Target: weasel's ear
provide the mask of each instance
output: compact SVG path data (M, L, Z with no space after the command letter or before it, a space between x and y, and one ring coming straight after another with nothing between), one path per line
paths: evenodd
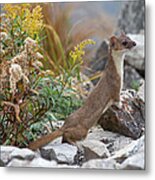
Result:
M117 38L114 36L113 35L110 39L110 46L114 48L117 41Z

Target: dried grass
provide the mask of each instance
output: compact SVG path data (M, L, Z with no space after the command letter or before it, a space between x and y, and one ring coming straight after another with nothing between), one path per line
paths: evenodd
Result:
M78 19L72 23L72 19L71 19L73 14L77 9L75 8L80 8L82 4L76 3L44 3L43 5L42 3L45 25L46 23L45 29L45 33L47 37L44 41L44 48L46 52L47 58L47 60L45 64L44 62L45 67L49 67L54 71L56 75L60 74L61 70L59 67L64 67L66 64L69 54L70 51L78 44L82 41L87 39L90 38L95 38L102 39L106 38L113 32L114 28L114 23L113 19L109 17L109 16L102 12L97 13L95 17L84 17L80 19ZM92 55L93 51L92 49L87 49L85 59L88 60Z

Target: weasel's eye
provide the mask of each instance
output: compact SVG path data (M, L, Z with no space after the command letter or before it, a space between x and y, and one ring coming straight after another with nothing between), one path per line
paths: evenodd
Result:
M129 43L127 41L123 41L122 44L124 46L125 46Z

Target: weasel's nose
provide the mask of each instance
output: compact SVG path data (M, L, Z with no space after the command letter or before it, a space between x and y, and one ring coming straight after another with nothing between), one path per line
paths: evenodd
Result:
M136 42L133 41L133 46L136 46Z

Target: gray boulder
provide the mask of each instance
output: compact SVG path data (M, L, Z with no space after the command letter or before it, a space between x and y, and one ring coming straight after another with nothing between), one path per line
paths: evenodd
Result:
M65 144L46 145L48 146L43 147L41 150L41 156L46 159L51 160L55 160L59 163L73 164L74 162L74 158L77 153L77 147L75 146L64 143Z
M109 158L111 159L120 160L122 157L122 161L125 157L125 159L135 154L143 151L144 152L145 137L143 136L137 140L132 141L131 143L127 145L123 148L118 151L117 151Z
M134 141L128 145L124 148L116 152L115 153L114 155L110 157L110 159L114 159L118 162L121 162L120 164L118 163L116 166L117 169L133 169L137 170L144 169L145 167L145 156L144 158L145 150L145 139L143 135L140 139Z
M131 90L124 90L126 91L122 91L121 94L120 101L121 99L122 107L120 108L116 106L118 105L114 105L107 110L101 117L98 122L104 130L107 130L119 133L132 138L135 139L139 138L144 132L145 126L145 114L144 116L145 105L144 101L139 97L135 91Z
M0 148L0 156L1 160L5 163L3 164L7 164L9 162L10 158L10 154L14 151L18 150L18 148L13 146L5 146L1 145Z
M102 142L98 140L88 139L87 138L83 141L77 142L77 146L80 147L82 147L84 151L85 160L87 161L91 159L100 158L106 158L110 156L110 154L105 144Z
M144 142L145 144L144 136L143 136L139 139L131 142L131 143L127 145L123 148L117 151L111 156L105 159L96 159L90 160L84 163L83 162L82 168L86 168L101 169L122 169L139 170L144 169L145 165L144 150Z
M120 165L116 164L118 165L116 166L118 169L133 170L144 170L145 168L145 161L144 152L140 152L138 153L137 153L128 158Z
M31 160L35 157L35 153L31 150L26 148L20 149L18 148L16 149L10 153L9 158L10 159L17 158L18 159Z

